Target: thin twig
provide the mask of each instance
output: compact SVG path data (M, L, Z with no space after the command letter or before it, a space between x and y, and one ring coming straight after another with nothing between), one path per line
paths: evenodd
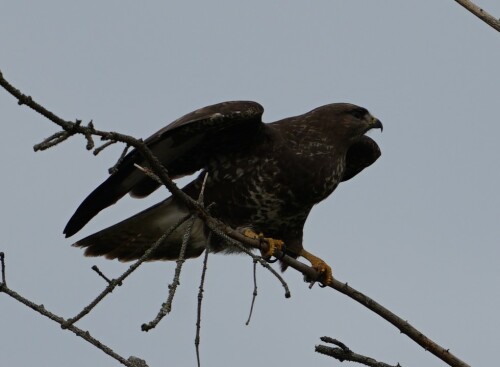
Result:
M63 142L69 138L77 133L75 128L81 126L82 121L77 119L74 123L70 122L73 126L72 128L64 129L63 131L57 132L51 136L45 139L40 143L33 146L35 152L39 151L43 151L53 147ZM89 138L92 139L92 133L93 125L89 124L82 133L86 138L88 142L87 147L91 142L93 145L93 141L89 142ZM33 102L30 96L29 102Z
M257 283L256 272L257 266L256 268L257 262L257 261L255 258L253 261L253 274L254 288L253 293L250 310L248 318L246 322L247 327L248 326L250 322L253 311L255 301L258 293L257 292Z
M456 2L490 26L500 32L500 19L498 19L493 16L480 7L475 4L471 1L467 0L455 0Z
M173 280L169 287L169 293L166 302L162 304L161 308L155 319L141 326L141 331L148 331L157 326L163 317L171 312L173 301L177 288L180 284L180 278L182 267L185 261L185 254L191 235L193 226L197 218L196 215L192 215L188 222L187 227L184 233L182 243L180 249L178 258L176 261L176 267ZM208 175L206 172L198 199L198 205L203 205L203 200L206 180L207 180Z
M279 280L283 287L285 291L285 298L290 298L291 294L289 288L287 284L281 275L274 270L262 257L254 255L251 251L241 243L244 241L236 240L229 236L225 231L214 225L210 222L206 222L207 226L209 226L210 230L214 232L218 236L222 238L228 244L237 247L240 251L245 253L250 256L254 260L258 261L263 267L269 271ZM306 265L297 261L297 263L302 264L307 267ZM318 273L311 268L316 275ZM247 236L241 235L244 238L248 238ZM255 241L260 244L260 241ZM238 232L233 230L236 234Z
M8 288L5 283L0 283L0 292L5 293L19 302L23 304L44 316L60 324L63 329L67 329L96 347L122 364L129 367L137 367L137 364L124 358L116 353L110 348L95 338L91 336L89 332L81 329L73 325L67 325L67 320L49 311L42 305L38 305L25 298L16 292Z
M60 131L55 133L49 137L45 139L40 143L35 145L34 147L34 151L42 151L50 148L64 141L72 135L69 134L65 131Z
M7 286L6 279L6 275L5 258L5 254L2 252L0 252L0 257L1 275L2 279L1 284L4 284L2 285Z
M359 354L353 352L344 344L334 339L326 337L322 337L321 340L323 341L332 343L339 346L339 348L320 345L315 346L315 351L321 354L327 355L332 357L342 362L347 361L356 362L367 366L374 367L401 367L399 363L395 366L380 362L370 357Z
M206 277L207 266L209 251L209 246L211 242L213 233L209 231L207 238L205 253L202 270L198 295L197 316L196 328L195 343L194 341L195 347L198 367L201 367L201 362L199 350L200 341L201 319L201 310L203 297L205 277ZM208 172L206 172L203 181L199 196L198 201L200 205L204 205L204 199L206 183L208 178ZM213 203L211 203L207 208L207 212L209 209Z
M150 247L139 259L135 262L119 277L110 281L109 285L87 306L76 316L67 320L67 322L63 325L63 328L75 323L89 313L96 305L116 288L116 286L120 286L124 280L144 262L148 259L151 255L163 242L170 235L182 224L190 217L187 215L182 218L175 224Z
M209 175L206 171L203 180L202 185L198 199L198 204L203 207L204 205L205 187L207 182L208 176Z
M128 151L130 147L130 145L131 144L127 143L120 156L114 166L109 168L108 170L109 174L111 174L115 172L126 156Z
M141 326L142 331L148 331L155 327L163 317L171 312L173 300L178 285L180 285L180 276L183 265L185 261L185 254L191 235L193 226L197 218L196 215L192 215L187 225L183 238L178 258L176 261L176 268L174 274L174 278L172 282L169 286L169 294L166 302L162 304L162 307L154 320ZM208 175L206 172L197 203L201 206L203 206L203 202L205 186Z
M187 223L187 227L184 234L182 243L178 259L176 261L176 268L174 273L174 277L172 283L168 286L169 292L166 302L163 303L161 308L157 315L153 320L148 323L141 324L141 330L146 332L156 327L163 317L170 313L172 308L172 305L175 294L177 288L180 284L180 277L183 264L185 261L185 253L191 234L194 223L197 217L193 215L189 219Z
M58 125L62 128L67 131L72 129L75 124L71 122L63 120L42 106L34 102L30 96L25 95L7 81L3 76L2 72L0 70L0 85L18 100L18 105L26 105Z
M87 141L86 149L88 150L92 150L93 149L95 145L92 134L92 131L94 131L93 119L88 124L88 132L84 133L84 135Z
M90 268L93 270L102 278L109 284L111 284L112 280L111 280L95 265L94 265ZM119 283L118 286L121 286L122 284L123 283Z
M201 310L203 297L205 277L206 275L208 258L209 252L208 247L205 252L201 277L198 295L197 316L196 326L196 330L195 343L194 341L196 351L197 363L198 367L202 366L201 365L199 350L200 341L201 319ZM212 234L211 231L208 236L207 243L211 243L210 242Z
M162 183L158 176L151 170L145 167L143 167L138 164L134 163L134 166L147 176L153 180L160 184L162 184Z
M94 149L93 154L96 156L102 152L103 150L112 145L118 142L116 141L107 141L107 142L98 147Z
M336 345L342 349L347 352L348 352L352 351L343 343L338 340L327 336L324 336L319 339L327 343Z

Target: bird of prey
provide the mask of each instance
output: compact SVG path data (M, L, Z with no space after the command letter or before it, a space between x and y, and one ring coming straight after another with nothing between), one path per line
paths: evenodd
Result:
M320 281L327 285L333 280L331 269L324 261L303 248L303 228L311 209L333 192L339 183L350 179L375 162L381 154L378 145L364 133L375 128L382 129L382 123L364 108L348 103L328 104L301 115L287 118L271 123L262 123L263 106L252 101L231 101L204 107L179 118L144 141L174 179L202 170L198 177L181 190L193 198L198 196L206 173L204 196L205 203L216 203L209 213L228 225L250 236L261 235L284 242L283 252L294 258L305 257L320 274ZM181 201L172 196L165 200L125 220L76 242L74 246L85 248L86 256L99 256L126 261L140 258L148 248L172 226L190 212ZM135 164L147 167L147 162L135 149L127 155L114 172L83 201L69 221L64 230L66 237L72 236L103 209L113 204L128 193L135 197L146 197L161 185L136 168ZM184 258L198 257L205 249L215 252L235 252L234 248L215 235L207 244L209 231L201 220L197 219L194 224ZM169 236L148 260L173 260L178 258L186 223Z

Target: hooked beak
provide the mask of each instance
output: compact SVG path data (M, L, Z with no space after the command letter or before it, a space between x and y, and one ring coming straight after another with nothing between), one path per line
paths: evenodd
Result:
M380 120L374 117L373 116L370 125L370 129L374 129L379 128L381 131L382 133L383 129L383 125Z

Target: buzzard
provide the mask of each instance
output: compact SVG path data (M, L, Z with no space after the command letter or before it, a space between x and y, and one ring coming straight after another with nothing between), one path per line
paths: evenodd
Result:
M349 180L377 160L381 153L378 144L364 133L374 128L382 128L382 123L362 107L346 103L328 104L301 115L270 123L262 123L263 106L250 101L231 101L204 107L179 118L144 141L175 179L202 170L200 175L182 189L194 199L199 194L204 178L207 173L204 195L206 203L216 203L210 211L214 217L252 237L265 235L281 241L273 241L278 245L284 242L283 250L291 257L305 257L321 274L321 281L326 284L332 281L331 269L324 261L305 250L303 246L303 226L313 206L328 197L341 182ZM99 256L126 261L137 259L178 220L190 212L177 198L171 197L125 220L76 242L74 246L84 248L86 256ZM147 166L145 159L135 150L127 155L114 172L83 201L69 221L64 230L66 237L72 236L103 209L111 205L128 193L135 197L145 197L161 186L136 168L135 164ZM237 251L215 235L207 244L209 231L198 218L194 223L191 239L186 250L185 258L197 257L206 249L215 252L232 252ZM178 258L183 234L186 228L184 223L152 255L150 260L173 260Z

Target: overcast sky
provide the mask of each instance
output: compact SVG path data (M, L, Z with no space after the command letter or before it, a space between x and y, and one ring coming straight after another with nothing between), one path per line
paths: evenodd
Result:
M92 120L99 129L118 131L144 138L175 119L199 107L226 100L249 99L263 104L267 122L302 113L329 102L350 102L364 106L384 123L384 133L370 133L382 148L382 158L361 174L340 186L333 195L313 209L305 228L304 245L333 265L334 275L377 300L473 366L488 366L498 359L500 316L500 167L499 162L500 116L500 35L452 1L245 1L88 1L84 2L16 0L0 5L0 69L8 80L62 118ZM110 278L119 275L129 265L101 259L85 258L71 243L149 206L169 195L162 189L146 200L125 199L98 215L75 238L65 239L61 231L82 199L104 180L123 147L115 146L96 157L85 150L85 140L78 136L46 152L34 153L32 146L57 131L56 126L27 108L18 106L12 97L0 89L1 149L2 161L0 251L6 252L8 286L63 317L75 316L105 285L89 268L96 263ZM339 339L355 351L392 364L433 367L445 365L378 316L332 289L309 288L294 270L284 274L293 295L287 300L279 282L261 267L258 272L259 292L251 325L245 326L252 295L252 262L247 256L210 256L202 315L201 352L202 366L332 366L340 363L313 352L323 334ZM127 358L131 354L145 359L151 366L195 366L194 344L197 296L202 259L186 262L171 314L149 333L140 332L140 325L153 319L167 294L176 263L146 263L78 325ZM0 293L0 365L5 366L114 366L118 363L78 337ZM496 0L481 0L481 6L500 17L500 3Z

